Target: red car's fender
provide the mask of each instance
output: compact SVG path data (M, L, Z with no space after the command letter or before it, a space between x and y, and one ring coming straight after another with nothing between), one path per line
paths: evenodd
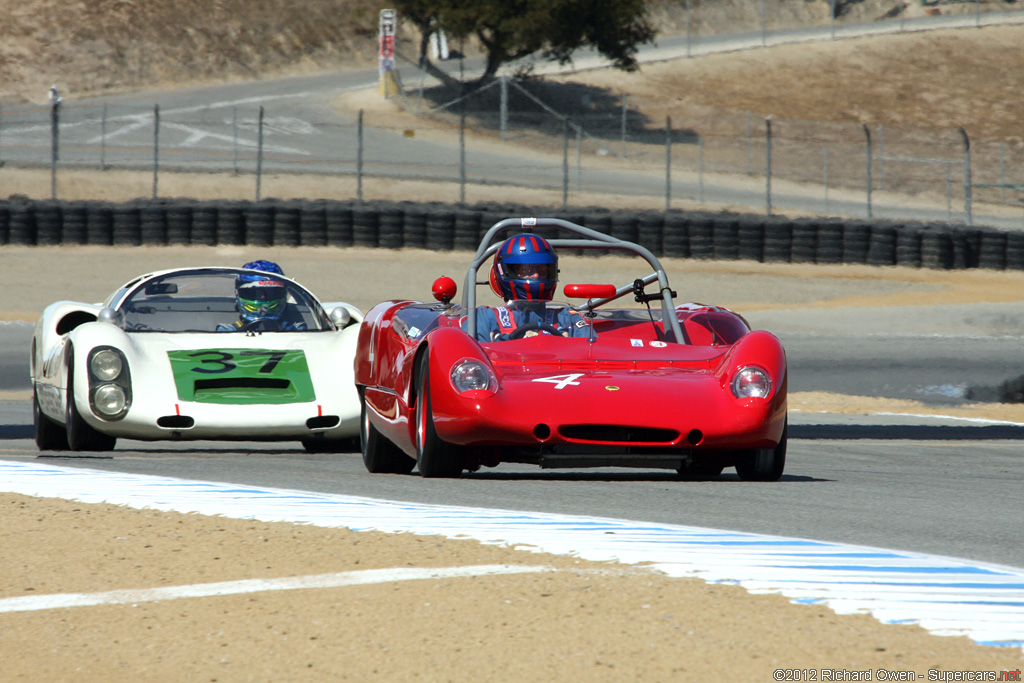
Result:
M453 414L462 414L465 410L464 397L460 397L452 384L451 373L453 367L460 361L466 359L476 360L486 365L491 371L493 376L498 377L482 346L460 329L452 327L438 328L428 336L429 349L422 349L421 352L430 352L430 363L429 368L432 408L436 422L445 420L445 416Z
M749 398L740 400L752 406L768 400L770 404L769 417L770 426L768 430L775 442L780 438L785 425L787 410L788 372L785 350L781 342L775 335L763 330L756 330L745 335L738 340L719 364L716 374L724 389L728 391L730 383L738 370L746 366L756 366L766 371L771 378L773 385L772 394L767 399L759 398Z
M403 300L394 300L377 304L367 313L360 326L356 354L354 360L354 376L356 385L364 386L388 385L380 380L381 356L387 354L389 345L386 340L394 335L381 334L390 326L391 319L404 306L414 302Z

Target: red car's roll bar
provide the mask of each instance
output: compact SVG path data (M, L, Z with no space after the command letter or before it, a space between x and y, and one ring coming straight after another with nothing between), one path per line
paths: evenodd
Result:
M606 249L632 253L646 260L655 271L641 279L643 286L658 281L663 314L663 323L676 343L684 343L684 338L674 307L673 295L665 271L656 257L647 249L635 243L616 238L562 219L550 218L509 218L494 224L483 237L465 277L462 306L468 311L476 308L476 288L479 268L496 252L501 243L492 243L498 234L507 230L532 231L538 228L553 228L577 234L587 239L553 239L548 241L554 248L586 249ZM593 308L633 292L635 287L634 282L617 288L614 296L590 302L589 308ZM476 315L469 315L466 321L466 330L471 337L476 337Z

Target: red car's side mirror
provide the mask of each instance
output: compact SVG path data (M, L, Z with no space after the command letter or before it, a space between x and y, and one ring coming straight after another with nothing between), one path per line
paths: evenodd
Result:
M588 299L601 299L614 297L616 290L616 286L609 284L567 284L564 288L564 294L567 298Z
M443 276L434 281L432 288L432 292L435 299L447 305L455 296L457 292L457 284L451 277Z

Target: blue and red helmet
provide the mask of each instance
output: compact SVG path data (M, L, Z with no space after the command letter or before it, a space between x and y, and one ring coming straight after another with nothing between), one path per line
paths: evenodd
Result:
M558 256L547 240L533 233L523 233L509 238L502 244L496 253L490 274L490 284L496 294L506 300L531 300L550 301L555 293L558 277Z
M244 264L243 269L260 272L241 273L236 277L235 286L236 300L241 318L247 321L264 320L276 320L284 313L287 299L287 288L284 281L273 277L273 274L284 276L283 270L274 261L258 260Z

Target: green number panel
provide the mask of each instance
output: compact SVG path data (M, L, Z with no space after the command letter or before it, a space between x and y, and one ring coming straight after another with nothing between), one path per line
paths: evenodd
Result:
M179 400L219 404L279 404L315 401L315 394L304 352L298 350L225 349L207 349L203 350L181 350L168 352Z

